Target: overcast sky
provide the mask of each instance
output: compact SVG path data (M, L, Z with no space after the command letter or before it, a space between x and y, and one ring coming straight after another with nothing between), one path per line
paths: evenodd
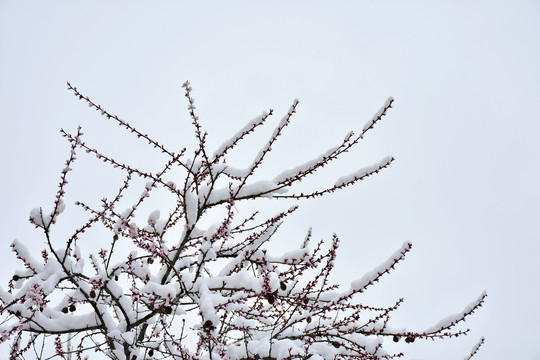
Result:
M209 144L216 147L249 120L272 107L278 120L295 98L301 99L295 121L276 148L265 175L300 163L336 144L350 130L359 130L391 95L397 100L390 114L359 146L328 171L319 174L305 189L333 184L337 178L389 155L395 156L395 163L376 177L320 200L301 202L301 210L284 225L275 250L300 240L310 225L316 238L329 238L335 231L342 241L337 264L337 279L345 285L384 260L406 240L414 244L406 262L365 296L373 304L388 305L401 295L407 300L392 321L392 325L419 331L462 309L485 289L489 294L485 307L466 323L471 335L450 341L399 343L410 359L463 359L482 335L487 340L477 359L540 359L540 264L540 189L540 120L537 108L540 98L540 1L274 1L265 3L250 1L138 1L0 1L0 144L2 204L0 212L2 271L0 279L4 288L17 263L8 246L15 237L38 248L43 240L27 221L31 208L51 206L69 146L57 130L73 131L82 124L87 142L151 170L163 160L77 100L65 89L67 80L98 103L169 146L178 148L194 144L181 85L186 79L191 81L202 123L210 133ZM73 174L67 214L76 198L121 179L104 177L94 160L83 155ZM236 155L240 167L258 148L248 146ZM105 195L99 192L93 194L96 201Z

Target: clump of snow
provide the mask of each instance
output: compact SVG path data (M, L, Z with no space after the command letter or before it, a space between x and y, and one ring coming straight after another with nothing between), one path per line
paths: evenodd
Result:
M158 209L156 209L149 214L148 219L148 224L151 225L155 225L157 221L160 217L160 210Z
M411 246L409 242L404 242L400 249L395 252L385 261L376 267L372 270L368 272L361 278L351 283L351 291L354 291L364 289L376 279L384 273L396 263L396 259L402 258L404 252L408 251Z
M35 224L38 226L43 227L48 226L48 225L51 221L52 216L43 213L42 208L33 208L30 213L30 220Z
M388 165L393 161L393 156L387 156L377 163L360 169L348 175L341 177L336 181L335 186L338 187L342 186L353 181L361 178L378 170L379 169Z
M286 188L278 188L278 186L275 182L269 181L258 181L251 184L245 185L241 188L238 194L241 197L247 197L251 196L264 197L270 198L275 194L280 194L288 192Z
M372 119L367 122L364 126L363 128L363 132L364 132L371 128L381 117L389 107L392 103L395 100L391 97L389 97L385 102L383 106L378 110L372 118Z
M299 174L313 167L326 158L339 148L337 147L332 147L324 153L317 157L311 160L293 168L285 170L276 176L273 180L273 182L278 183L282 183L298 174Z
M481 295L475 300L470 303L465 307L463 311L450 316L448 316L442 319L434 325L425 330L425 333L431 333L439 331L442 329L447 329L454 326L456 324L468 314L469 314L481 305L487 295L486 291L483 291Z
M257 126L262 124L268 116L268 112L263 112L263 114L251 120L234 135L229 139L221 144L216 150L213 155L214 158L223 154L225 150L232 148L235 144L241 138L250 131Z

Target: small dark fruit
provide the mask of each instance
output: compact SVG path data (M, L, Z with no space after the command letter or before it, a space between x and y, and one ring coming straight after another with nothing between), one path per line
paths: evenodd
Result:
M407 343L412 343L416 340L415 339L414 337L410 337L410 336L406 338L405 341Z
M331 344L336 348L339 348L341 345L339 342L335 341L334 340Z
M307 317L309 318L306 318L306 321L308 324L311 323L312 320L311 317Z
M91 298L95 298L96 296L96 294L94 290L91 290L89 294L89 295Z
M170 306L166 306L163 308L163 312L168 315L172 313L172 307Z
M21 278L17 275L13 275L12 279L15 281L17 281Z
M21 316L21 312L17 310L15 313L16 316L19 317Z
M272 294L267 294L266 297L267 301L268 299L269 304L274 304L275 302L275 296Z
M154 353L153 349L150 349L148 353L148 355L152 357Z
M62 312L67 314L69 311L67 307L64 307L62 310Z
M203 324L203 328L206 330L210 330L213 326L213 325L212 321L208 320Z
M76 311L76 306L73 304L71 304L69 308L69 311L73 312Z
M393 339L393 341L397 343L398 341L399 343L400 338L398 336L394 336Z
M115 279L116 282L117 280L118 282L119 278L116 274Z
M287 288L287 286L285 282L280 282L280 287L282 291L285 291Z
M303 301L306 306L309 302L309 301L306 297Z
M154 262L153 258L149 257L151 258L148 258L147 262L148 264L152 264Z
M118 238L118 234L114 234L113 239L113 240L117 241L119 237Z

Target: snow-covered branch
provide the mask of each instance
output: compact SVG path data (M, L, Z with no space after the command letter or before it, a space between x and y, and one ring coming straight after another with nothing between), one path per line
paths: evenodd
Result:
M397 298L386 307L363 303L358 298L404 259L413 246L407 242L379 266L352 283L349 289L340 290L340 284L331 281L340 241L336 233L329 241L312 242L311 229L305 239L298 239L298 248L278 253L270 244L285 220L299 208L296 204L274 214L266 214L263 204L247 215L240 213L236 205L244 200L306 199L329 194L359 182L389 167L395 158L390 157L341 177L331 186L306 193L297 188L324 166L340 159L386 116L394 101L391 97L357 135L350 131L341 143L309 161L291 169L277 169L270 179L253 181L253 173L264 165L266 157L291 122L299 103L295 101L246 169L238 169L227 162L228 153L258 128L266 124L273 112L264 113L249 122L216 149L208 149L207 135L197 114L191 86L188 81L183 85L197 144L190 159L182 159L187 151L172 152L158 141L109 112L68 83L68 89L78 98L105 117L160 151L168 160L155 172L139 169L132 159L122 162L84 142L81 126L75 135L60 130L70 145L70 154L61 173L59 187L50 212L39 206L30 212L30 221L43 235L43 248L25 246L21 240L14 240L10 248L22 264L14 273L6 291L0 288L1 313L0 342L10 341L10 359L22 359L26 356L42 359L83 357L88 352L100 352L109 358L122 360L163 359L199 360L390 359L403 355L385 351L383 340L405 338L406 344L418 339L446 338L467 334L457 327L484 303L485 293L459 313L443 320L425 331L393 330L388 324L390 318L405 300ZM123 175L109 197L102 197L98 208L85 199L74 203L90 218L82 224L63 224L72 231L66 238L53 237L51 231L58 223L65 206L67 179L80 149ZM157 190L169 196L175 206L148 211L146 206ZM93 229L111 234L103 248ZM130 199L139 179L146 184ZM483 340L473 350L469 358L477 352Z

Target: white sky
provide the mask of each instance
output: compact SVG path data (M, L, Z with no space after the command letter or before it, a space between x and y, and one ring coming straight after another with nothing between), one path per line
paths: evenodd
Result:
M401 295L407 299L392 324L419 330L464 307L485 289L489 294L486 306L466 324L472 329L469 337L432 343L400 344L410 358L462 359L482 335L487 341L477 359L540 359L539 242L540 121L536 107L540 99L540 1L276 1L266 4L244 1L158 2L124 1L0 1L0 137L3 199L0 214L3 270L0 279L4 288L16 263L8 245L16 237L38 248L42 240L27 221L30 208L51 205L68 148L58 129L73 131L82 124L88 142L150 168L159 162L152 151L140 145L78 101L65 89L67 80L114 113L174 148L192 144L192 133L180 84L190 79L202 121L210 133L210 144L217 146L251 118L272 107L278 120L296 97L301 101L296 121L276 147L269 173L305 161L340 140L347 131L360 129L390 95L396 98L394 109L358 149L316 179L312 186L332 184L338 177L392 154L398 160L378 177L320 200L301 203L301 209L280 231L286 242L300 241L308 226L313 225L316 238L329 238L334 231L342 239L337 268L337 279L345 285L389 256L405 240L413 241L413 251L405 262L366 296L374 304L388 305ZM95 182L115 186L122 178L103 178L100 165L82 155L72 179L73 201Z

